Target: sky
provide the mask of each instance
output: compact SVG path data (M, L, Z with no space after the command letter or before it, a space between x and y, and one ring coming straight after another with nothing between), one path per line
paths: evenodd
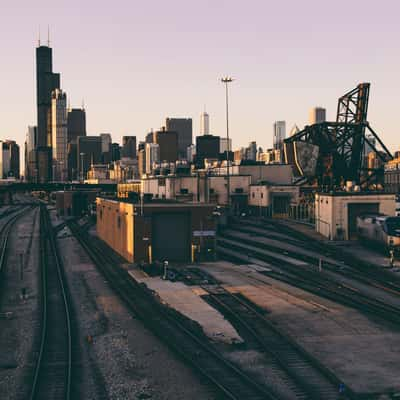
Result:
M166 117L193 117L194 136L199 134L199 115L205 108L210 116L211 134L225 135L225 105L224 88L219 78L226 75L235 77L230 87L230 130L234 149L255 140L262 148L271 147L273 121L286 120L288 132L295 123L301 128L307 123L309 108L316 106L326 107L328 120L335 120L337 98L361 82L371 82L369 122L392 152L400 148L398 113L400 104L400 25L398 21L400 2L395 0L338 0L334 1L310 0L229 0L156 0L150 1L124 0L12 1L0 0L0 139L14 139L22 146L28 125L36 125L35 90L35 51L40 26L42 42L46 43L49 24L54 71L61 73L61 85L73 107L79 107L84 102L87 114L87 130L89 135L110 132L114 141L121 141L122 135L136 135L140 141L146 133L163 125Z

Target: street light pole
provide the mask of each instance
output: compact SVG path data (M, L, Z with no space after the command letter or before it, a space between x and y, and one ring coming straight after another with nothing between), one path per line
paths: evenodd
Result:
M84 174L83 167L83 158L85 154L86 153L81 152L80 155L81 158L80 173L81 182L83 183L83 178Z
M226 111L226 129L227 149L226 153L227 171L227 203L228 209L231 205L230 196L230 162L229 157L230 151L229 130L229 117L228 96L228 83L231 83L234 79L230 77L224 77L220 79L225 85L225 89Z

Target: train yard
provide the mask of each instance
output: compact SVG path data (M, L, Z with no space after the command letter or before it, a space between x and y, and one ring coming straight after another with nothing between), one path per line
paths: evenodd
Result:
M400 318L400 282L395 268L390 270L371 264L358 263L323 242L313 241L283 223L265 219L235 221L217 236L217 249L221 261L188 265L171 264L165 279L156 273L148 275L133 264L129 264L98 238L87 220L60 221L49 206L27 201L0 212L1 317L2 343L18 349L0 364L0 389L9 391L9 398L52 399L86 398L90 392L97 399L131 398L268 399L377 399L396 398L400 392L395 373L398 361L392 350L400 344L398 325ZM143 336L152 343L145 354L152 354L155 345L160 357L149 355L151 367L159 358L167 365L174 365L174 374L166 368L157 369L157 378L165 383L172 378L180 388L163 390L155 381L148 367L144 366L147 376L139 376L138 350L132 330L133 324L144 326ZM208 306L201 308L202 316L198 318L195 310L185 313L185 291L179 292L181 305L172 293L182 287ZM216 311L240 340L222 340L222 326L213 321ZM179 382L178 376L185 376L190 388ZM215 327L211 334L204 325L204 321ZM105 359L105 354L120 360ZM384 359L375 358L379 352Z

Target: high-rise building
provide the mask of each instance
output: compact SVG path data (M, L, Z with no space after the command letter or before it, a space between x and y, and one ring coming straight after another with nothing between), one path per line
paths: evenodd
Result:
M312 125L318 123L325 122L326 120L326 109L321 107L315 107L309 110L309 124Z
M227 151L232 151L232 140L230 137L228 142L228 139L224 137L220 137L220 153L224 153Z
M76 143L77 137L82 136L86 136L86 116L85 109L72 108L68 110L68 120L67 124L68 136L68 143Z
M111 159L113 162L116 161L120 160L121 156L121 149L119 144L117 143L112 143L111 148Z
M101 156L102 144L100 136L86 136L82 137L77 137L77 153L78 175L79 179L82 180L86 179L87 173L91 165L101 163Z
M171 131L177 133L178 147L178 155L179 159L186 159L187 153L187 147L193 143L192 122L192 118L166 118L166 131Z
M193 144L187 148L187 161L191 163L193 163L195 158L196 152L196 146Z
M29 182L35 182L37 178L36 174L37 174L36 156L37 138L37 130L36 126L29 126L26 136L25 147L25 180Z
M52 174L52 151L51 147L47 146L41 146L36 148L37 173L37 181L40 183L45 183L51 180Z
M134 159L136 158L136 136L123 136L122 151L122 157Z
M111 148L112 142L111 134L107 133L101 133L100 135L102 146L102 158L101 162L104 164L109 164L112 160Z
M160 159L160 147L158 144L152 143L146 143L145 152L146 173L149 174L152 172L153 167L154 163L159 163Z
M39 181L44 182L52 176L47 174L49 170L51 171L51 150L46 152L42 147L47 147L51 146L51 95L54 89L60 89L60 75L52 72L52 49L48 46L42 46L39 42L39 47L36 48L36 73L37 95L37 147L42 149L40 150L41 154L40 156L41 168L38 167L38 174L42 173L46 176L39 176ZM45 154L50 155L48 160L49 164L48 167L44 165L46 158ZM37 155L37 159L39 162L39 158Z
M160 146L160 162L175 162L178 158L178 136L177 132L173 131L168 131L164 129L163 130L154 132L153 142Z
M273 148L276 149L282 149L283 145L283 140L285 139L286 135L286 122L284 121L276 121L273 126Z
M250 142L248 147L246 148L246 152L245 156L246 160L252 161L256 161L257 157L257 145L255 141L251 141L253 142Z
M146 172L146 152L145 148L140 148L138 151L138 167L139 177L142 177Z
M204 135L196 137L196 168L204 168L204 159L218 159L220 152L220 137L212 135Z
M68 134L67 125L67 98L66 93L59 89L55 89L52 94L51 118L52 118L51 124L52 140L51 138L52 149L53 180L60 181L65 181L68 176L68 171L67 132Z
M20 175L20 151L18 146L15 141L11 140L7 140L5 141L0 141L0 179L12 177L18 179L19 179Z
M154 133L152 129L151 131L146 134L145 139L145 143L153 143Z
M200 135L208 135L209 133L209 115L208 113L204 111L200 116Z

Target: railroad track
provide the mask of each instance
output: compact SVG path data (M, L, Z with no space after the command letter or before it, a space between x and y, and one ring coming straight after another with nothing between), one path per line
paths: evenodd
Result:
M400 323L400 308L393 306L375 298L371 297L355 288L338 282L323 272L318 272L315 266L293 260L289 257L264 250L254 245L249 245L241 241L222 238L217 238L217 249L219 253L227 258L237 260L241 262L248 262L252 259L256 261L259 260L266 263L271 269L266 275L294 286L315 294L356 309L365 313L396 324Z
M343 262L346 267L349 268L351 273L361 280L381 289L395 293L400 295L400 278L385 270L383 268L359 259L347 253L343 253L340 249L336 249L331 245L322 242L306 240L304 235L292 228L279 221L273 221L269 219L261 219L261 225L257 225L263 229L267 229L266 227L262 227L263 222L275 230L279 231L294 239L302 242L302 247L328 254L332 257ZM254 226L254 222L250 222L253 226Z
M189 268L184 270L182 280L190 284L186 281L193 281L206 292L205 299L227 317L234 325L238 325L247 332L247 336L252 337L255 342L267 356L265 362L270 365L272 370L280 375L285 383L299 399L331 400L355 398L352 393L338 395L338 389L342 382L328 369L270 322L258 307L239 295L228 291L220 285L210 280L208 276L204 276L204 272L196 268Z
M116 293L124 300L130 310L143 321L146 326L162 340L184 360L216 387L223 398L241 400L245 399L252 400L262 399L267 400L278 400L271 390L260 384L236 365L225 358L211 345L200 329L195 327L180 314L163 305L143 286L134 281L126 271L116 265L114 256L99 240L88 236L76 223L70 223L69 227L95 264L102 273Z
M71 323L70 310L63 271L62 262L58 252L56 241L46 207L42 205L40 209L40 257L41 279L41 310L42 314L40 344L34 371L30 396L30 400L57 399L69 400L71 393L72 349Z
M9 219L2 227L0 233L0 272L2 272L6 264L7 259L7 255L8 243L11 231L14 225L18 220L20 218L26 214L32 208L24 208L15 215L16 210L7 215L13 214Z

